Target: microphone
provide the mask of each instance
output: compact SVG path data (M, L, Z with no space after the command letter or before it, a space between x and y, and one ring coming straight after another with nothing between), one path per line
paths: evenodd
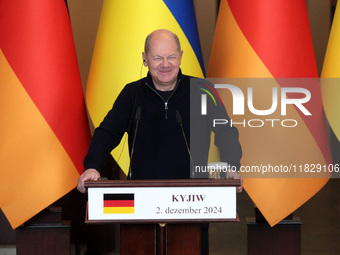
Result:
M192 157L189 146L187 140L186 136L184 132L183 126L183 122L180 114L178 110L176 110L176 119L178 124L180 125L181 129L184 139L188 153L188 154L190 158L190 162L192 167L194 166ZM192 168L191 174L191 178L194 178L194 172Z
M131 152L130 163L129 176L130 181L132 177L132 167L131 167L133 156L135 144L137 131L138 129L138 125L141 118L141 107L140 105L137 109L135 118L136 122L136 126L134 134L133 142Z

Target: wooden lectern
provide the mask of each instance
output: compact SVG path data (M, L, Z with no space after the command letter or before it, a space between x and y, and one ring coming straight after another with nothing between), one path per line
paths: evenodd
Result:
M201 253L201 223L218 222L239 222L236 210L236 186L242 185L239 179L192 179L190 180L144 180L128 181L124 180L114 181L95 181L85 182L85 186L88 190L88 208L86 216L86 223L121 223L120 243L121 247L121 255L142 254L172 255L187 254L193 255Z

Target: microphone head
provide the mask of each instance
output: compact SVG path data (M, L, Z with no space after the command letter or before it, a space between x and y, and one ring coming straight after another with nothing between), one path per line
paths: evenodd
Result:
M140 105L137 109L135 119L137 120L135 121L140 121L141 117L141 107Z
M182 120L181 116L178 110L176 110L176 115L177 123L181 125L183 123Z

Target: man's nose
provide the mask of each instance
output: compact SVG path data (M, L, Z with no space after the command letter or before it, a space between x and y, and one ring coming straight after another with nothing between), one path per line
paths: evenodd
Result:
M168 59L165 58L163 61L162 65L164 66L162 67L168 67L170 64L168 60Z

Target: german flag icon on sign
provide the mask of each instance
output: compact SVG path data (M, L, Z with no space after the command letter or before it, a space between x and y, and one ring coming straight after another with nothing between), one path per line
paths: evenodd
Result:
M124 193L122 194L103 194L103 202L104 214L134 214L134 194L132 193Z

